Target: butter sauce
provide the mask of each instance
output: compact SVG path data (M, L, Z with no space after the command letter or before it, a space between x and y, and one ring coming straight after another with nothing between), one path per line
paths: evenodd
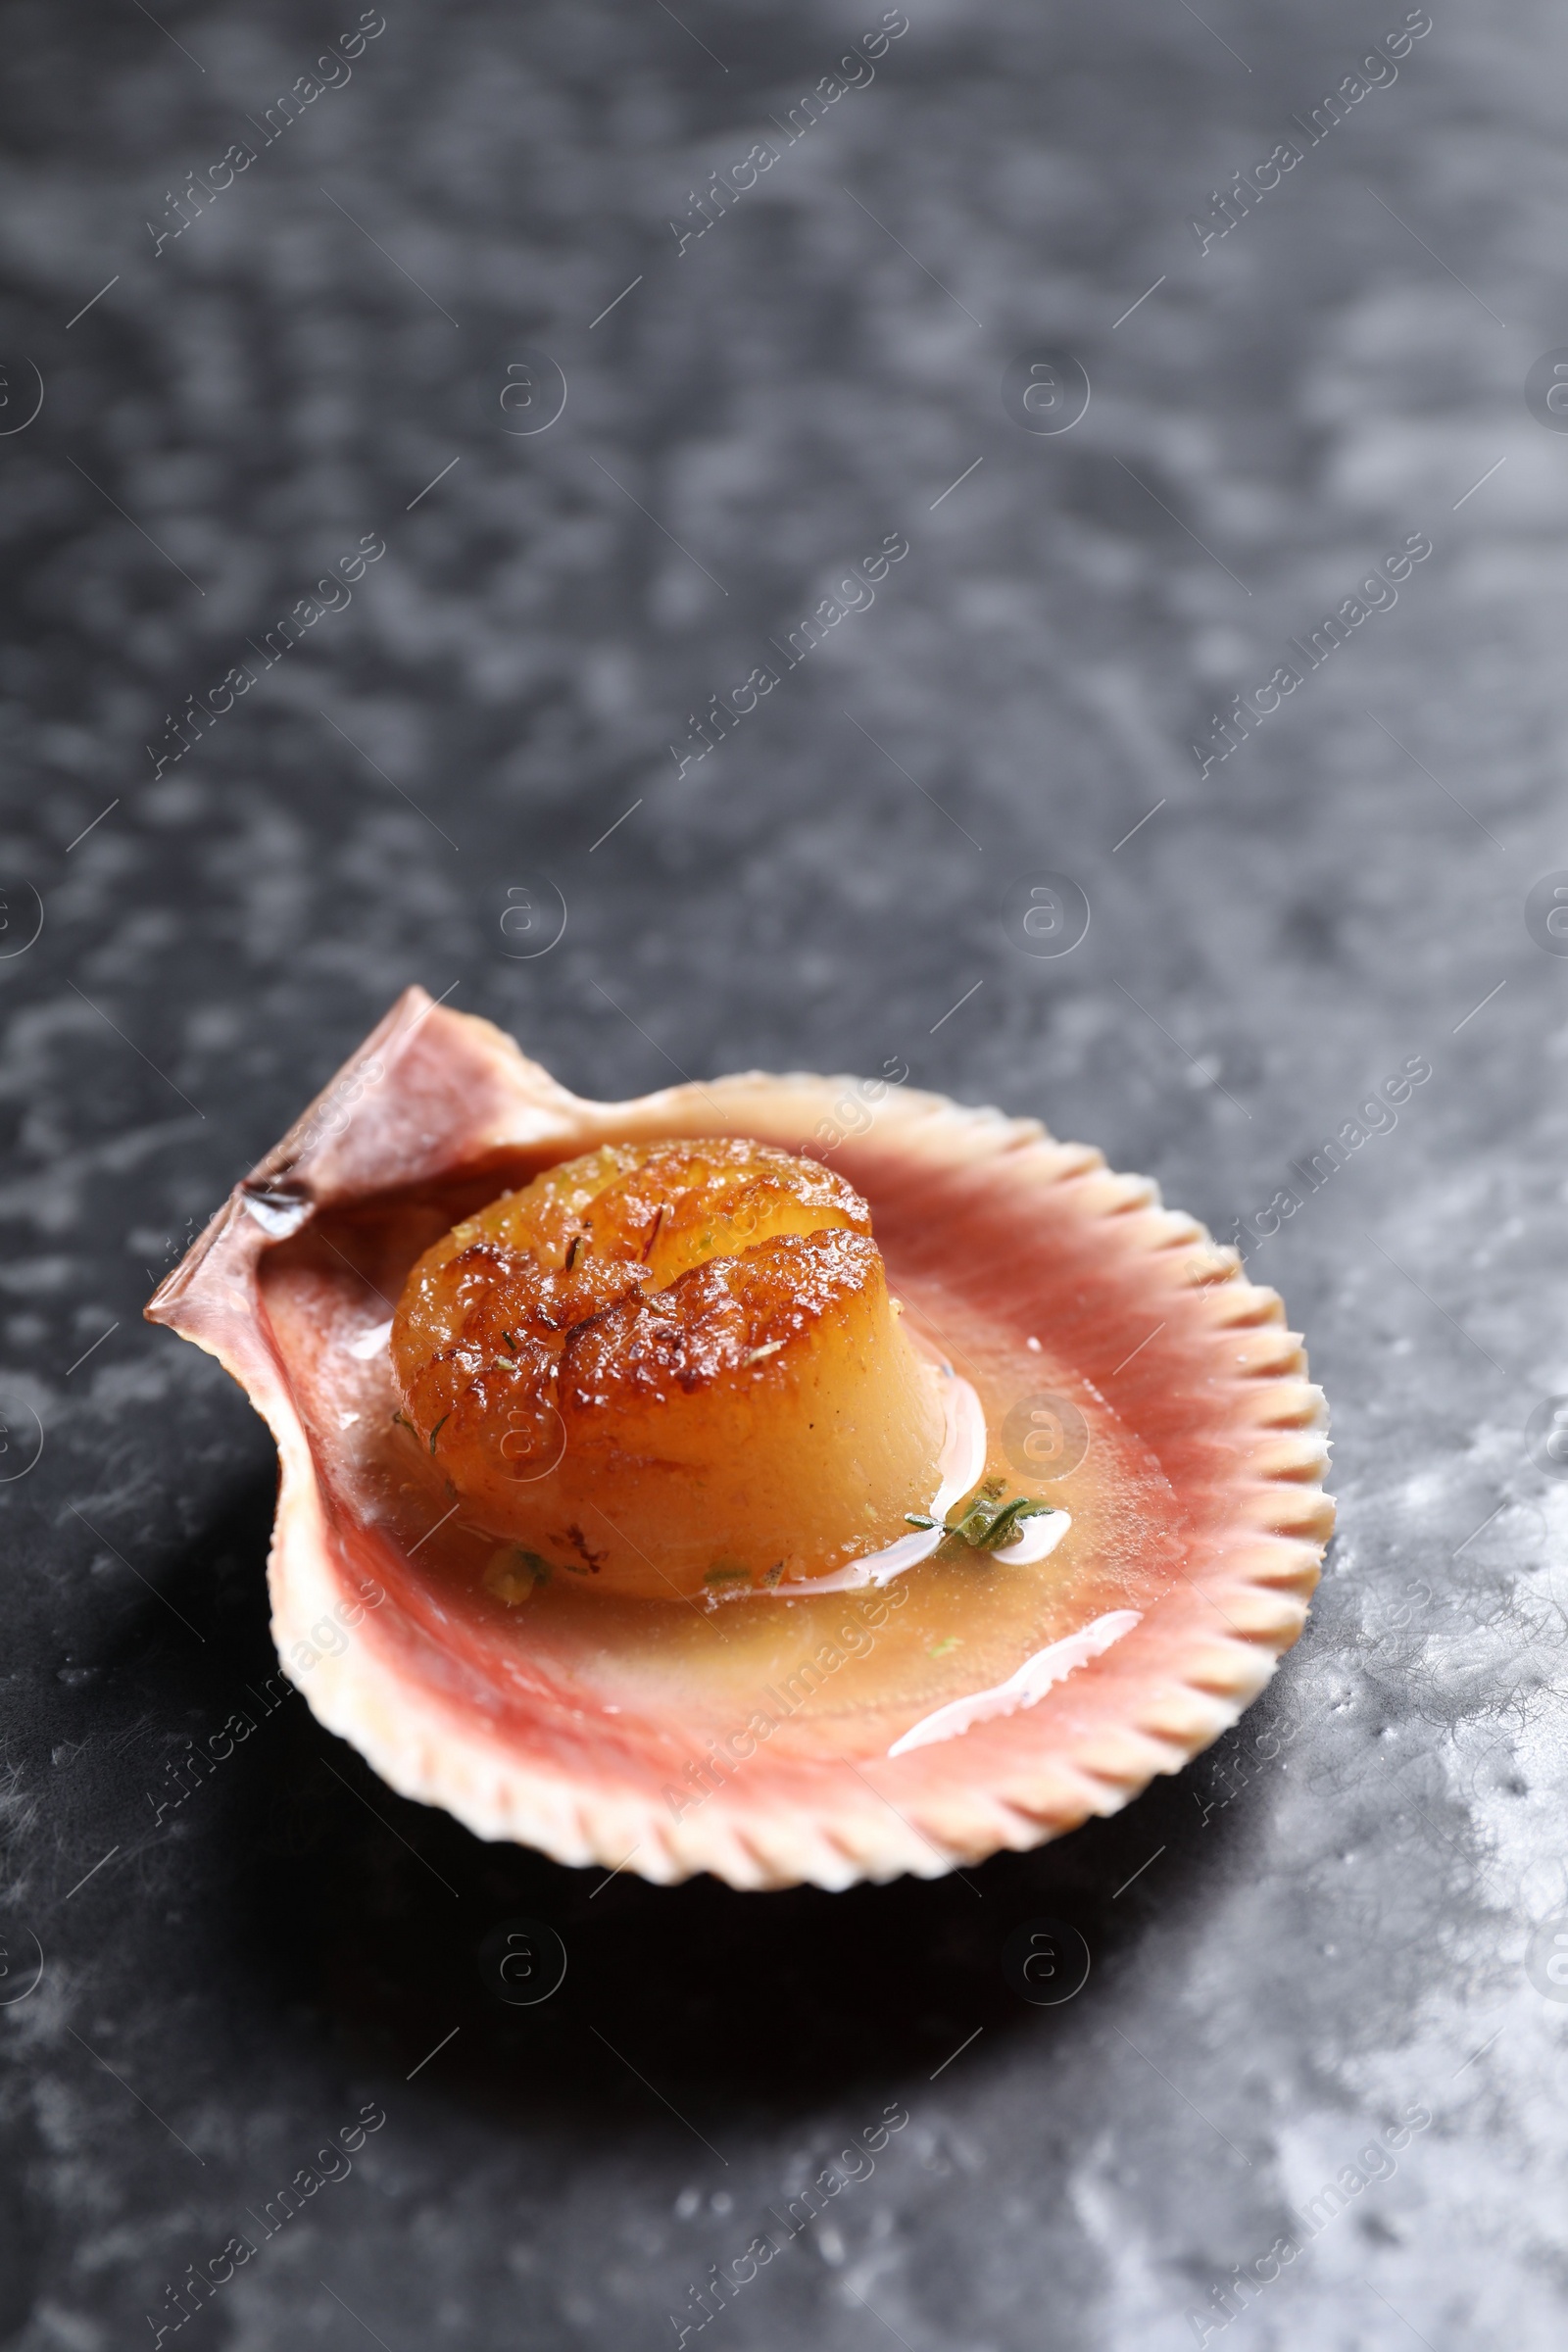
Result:
M939 1459L941 1483L928 1514L939 1521L981 1482L986 1467L988 1441L984 1409L974 1387L944 1361L933 1368L940 1384L946 1428ZM770 1592L739 1592L734 1597L796 1597L884 1586L930 1556L944 1540L941 1526L904 1538L824 1577L774 1587ZM989 1555L1007 1565L1032 1564L1048 1556L1067 1533L1072 1521L1067 1512L1055 1508L1049 1515L1025 1520L1014 1542Z

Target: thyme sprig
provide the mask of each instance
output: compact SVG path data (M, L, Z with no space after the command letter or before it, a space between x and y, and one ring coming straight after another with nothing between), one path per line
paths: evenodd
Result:
M960 1542L973 1548L994 1552L1004 1550L1018 1538L1024 1521L1035 1516L1049 1515L1054 1507L1021 1495L1004 1502L1005 1482L994 1477L986 1481L969 1502L942 1522L925 1513L905 1513L907 1524L928 1532L940 1530L951 1544Z

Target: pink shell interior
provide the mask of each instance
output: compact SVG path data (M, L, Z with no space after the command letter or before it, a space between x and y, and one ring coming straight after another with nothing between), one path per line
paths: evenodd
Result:
M1004 1847L1025 1848L1122 1805L1156 1773L1174 1771L1237 1718L1299 1630L1329 1530L1322 1402L1274 1294L1250 1285L1191 1218L1162 1209L1152 1183L1110 1173L1094 1150L1053 1142L1038 1125L897 1088L874 1102L866 1130L834 1148L831 1162L867 1198L893 1287L917 1326L978 1388L992 1417L1031 1388L1068 1396L1090 1425L1093 1474L1063 1491L1074 1531L1028 1588L983 1563L940 1622L963 1629L925 1646L867 1623L868 1595L729 1603L718 1610L571 1596L510 1610L482 1586L483 1544L432 1487L399 1482L382 1434L394 1401L385 1365L364 1352L417 1253L460 1215L548 1164L608 1139L727 1132L820 1152L847 1081L747 1074L610 1105L571 1097L491 1027L409 994L213 1223L147 1310L217 1355L244 1386L277 1437L282 1474L270 1575L278 1653L317 1714L404 1793L446 1807L478 1834L669 1882L706 1869L741 1887L932 1875ZM888 1747L933 1705L1007 1675L1027 1653L1114 1609L1141 1622L1028 1708L890 1760ZM816 1659L815 1687L800 1704L800 1659Z

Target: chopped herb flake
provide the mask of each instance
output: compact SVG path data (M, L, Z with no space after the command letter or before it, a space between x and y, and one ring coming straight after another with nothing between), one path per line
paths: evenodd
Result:
M508 1546L493 1554L482 1577L485 1589L509 1606L515 1606L532 1596L533 1591L551 1582L551 1565L536 1553L519 1546Z
M996 1513L983 1536L978 1539L984 1548L994 1551L1004 1549L1019 1538L1024 1521L1035 1516L1052 1515L1054 1507L1026 1497L1019 1497Z
M963 1510L942 1522L925 1513L905 1513L906 1523L929 1532L940 1528L950 1541L959 1541L974 1548L1000 1552L1018 1539L1024 1520L1052 1513L1054 1507L1021 1495L1004 1504L1001 1498L1004 1489L1002 1480L989 1480Z

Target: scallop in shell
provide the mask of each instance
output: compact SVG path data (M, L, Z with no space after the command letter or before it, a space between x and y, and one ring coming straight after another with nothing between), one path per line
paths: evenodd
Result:
M1112 1812L1233 1724L1300 1629L1330 1528L1323 1403L1277 1299L1144 1179L1111 1174L1097 1152L904 1086L860 1086L847 1135L844 1080L750 1073L607 1104L570 1095L495 1029L412 990L218 1215L146 1310L219 1357L270 1424L282 1470L269 1572L276 1646L314 1712L402 1793L444 1807L477 1834L669 1883L705 1869L740 1888L935 1875Z

